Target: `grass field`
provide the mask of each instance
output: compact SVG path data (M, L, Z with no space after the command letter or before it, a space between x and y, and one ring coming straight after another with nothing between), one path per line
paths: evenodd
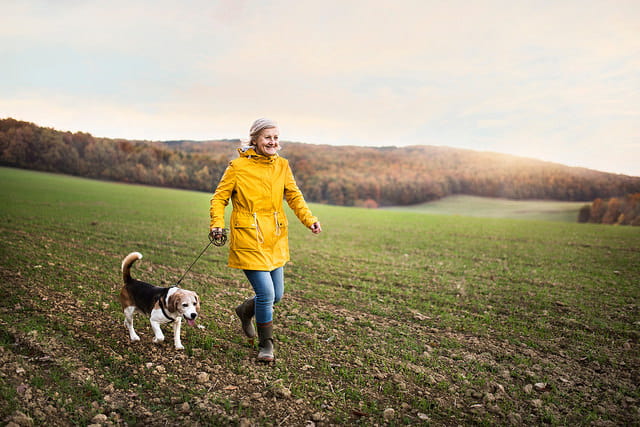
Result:
M277 362L271 366L254 363L255 351L244 342L232 309L252 292L241 272L226 267L226 248L210 248L181 284L198 292L203 301L200 328L183 328L184 351L174 351L171 341L154 346L148 321L139 316L135 324L142 341L130 344L116 297L120 284L120 262L127 253L139 250L145 257L132 268L134 277L164 286L174 284L207 243L209 194L85 180L71 177L0 168L0 265L4 292L0 309L0 421L54 425L114 424L119 425L289 425L414 424L449 425L472 424L639 425L640 311L640 228L542 221L466 217L312 205L313 212L320 217L325 232L315 237L292 217L290 223L291 262L285 269L287 292L275 312Z
M495 198L488 198L464 195L454 195L439 200L418 205L387 208L396 211L419 212L442 215L452 215L495 218L503 218L571 222L577 222L578 214L581 207L589 203L583 202L568 202L541 200L526 200L520 201Z

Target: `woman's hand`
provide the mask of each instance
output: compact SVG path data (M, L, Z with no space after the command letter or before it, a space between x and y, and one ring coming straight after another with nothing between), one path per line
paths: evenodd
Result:
M315 234L319 234L323 231L319 222L316 222L310 226L311 232Z

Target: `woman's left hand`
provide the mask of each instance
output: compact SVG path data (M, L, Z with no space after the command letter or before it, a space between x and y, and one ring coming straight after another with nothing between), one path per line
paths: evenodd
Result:
M323 231L319 222L316 222L310 226L311 232L315 234L319 234Z

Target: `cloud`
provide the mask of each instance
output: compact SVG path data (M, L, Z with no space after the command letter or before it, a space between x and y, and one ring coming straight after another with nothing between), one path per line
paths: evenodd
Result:
M474 2L398 1L352 1L300 2L280 0L266 2L226 1L89 2L70 0L52 3L43 1L11 2L0 22L0 52L6 60L0 74L1 116L23 114L25 119L37 122L36 115L53 127L80 129L99 135L154 139L242 137L254 117L269 116L281 122L283 138L314 143L377 145L433 144L512 153L640 175L640 166L632 166L626 159L640 156L638 117L640 109L640 36L637 25L640 15L640 3L634 1L540 2L531 3L498 1ZM615 158L607 144L615 144L627 152Z

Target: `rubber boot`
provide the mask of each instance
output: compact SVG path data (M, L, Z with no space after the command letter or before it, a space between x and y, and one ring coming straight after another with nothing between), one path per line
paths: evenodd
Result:
M273 330L272 321L264 324L257 324L258 328L259 344L259 352L257 358L258 361L263 362L271 362L275 359L274 355L273 346Z
M255 311L255 303L254 298L250 298L246 300L235 309L236 313L240 319L242 324L242 328L244 333L249 339L249 343L253 345L254 338L256 337L256 332L253 325L253 318Z

